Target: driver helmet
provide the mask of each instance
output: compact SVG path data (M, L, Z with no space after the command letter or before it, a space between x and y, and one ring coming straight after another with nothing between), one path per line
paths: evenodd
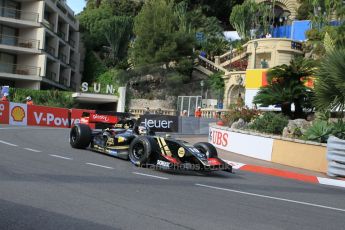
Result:
M148 128L147 128L144 126L140 126L139 125L138 130L139 135L147 135L148 133Z
M25 99L28 101L31 101L32 100L31 96L29 96Z
M4 93L3 96L8 97L10 95L8 93Z

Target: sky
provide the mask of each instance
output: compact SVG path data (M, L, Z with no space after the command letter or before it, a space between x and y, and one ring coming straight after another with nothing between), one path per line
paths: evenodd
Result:
M86 3L86 1L84 0L67 0L67 4L75 13L76 14L77 14L82 11Z

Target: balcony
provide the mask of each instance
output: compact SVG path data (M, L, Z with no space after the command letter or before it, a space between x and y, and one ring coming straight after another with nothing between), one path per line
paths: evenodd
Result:
M34 12L24 11L8 8L0 7L0 16L3 17L20 20L23 20L33 22L38 22L39 16L39 14Z
M27 75L36 76L40 76L40 68L31 66L21 65L6 63L0 63L0 73L14 74L19 75Z
M0 34L0 43L1 45L5 45L19 47L33 49L39 50L40 41L39 40L31 39L24 39L19 37L15 37L6 35Z
M48 45L46 45L45 50L46 52L54 57L55 57L55 48L52 47Z
M59 30L57 33L57 34L61 39L65 40L66 36L67 35L63 32Z
M55 24L45 19L44 19L42 23L43 25L51 31L54 32Z
M76 67L76 62L72 60L70 60L70 65L74 70Z
M56 81L56 73L51 71L49 71L47 70L46 74L46 78L53 81Z
M68 79L62 76L60 76L59 82L61 85L68 86Z
M75 48L75 46L76 42L72 39L70 38L68 42L69 43L71 47Z
M58 55L59 60L66 64L67 64L67 58L65 54L61 53L59 53L59 57Z
M77 88L77 83L73 81L71 81L70 88L74 90L78 89Z
M63 2L59 0L57 4L57 8L59 8L65 15L67 13L67 9L64 7L66 6L65 2Z

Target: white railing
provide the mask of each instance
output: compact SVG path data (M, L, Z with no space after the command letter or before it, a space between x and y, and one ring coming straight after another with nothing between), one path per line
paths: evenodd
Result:
M153 114L168 115L176 115L176 110L172 109L160 109L162 110L156 109L150 109L150 110L149 114ZM137 117L144 114L146 111L146 109L144 108L132 108L128 111Z
M205 118L218 118L226 113L230 111L231 110L225 109L202 109L201 112L202 110L202 114L201 116Z
M218 65L217 65L213 62L204 57L200 56L198 57L199 65L200 65L207 69L208 70L212 72L218 72L223 71L221 72L227 73L228 71L224 68Z

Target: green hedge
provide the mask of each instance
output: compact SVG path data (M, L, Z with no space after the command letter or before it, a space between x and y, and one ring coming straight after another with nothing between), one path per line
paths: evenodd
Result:
M288 118L285 116L281 114L272 112L265 112L265 113L258 117L250 124L249 128L257 131L265 133L281 135L284 128L284 127L288 125Z
M72 92L61 91L55 90L39 90L27 89L15 88L11 88L10 91L10 101L20 103L24 103L26 102L26 98L27 96L31 96L34 103L34 104L38 105L56 107L71 108L75 105L74 104L72 96Z

